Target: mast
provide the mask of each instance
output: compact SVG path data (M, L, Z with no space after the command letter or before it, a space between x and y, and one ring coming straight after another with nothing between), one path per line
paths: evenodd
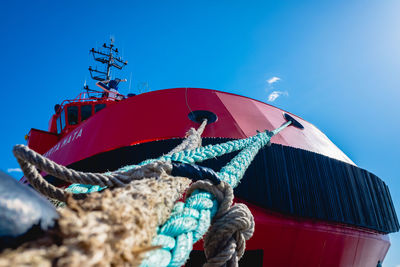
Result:
M103 71L97 69L97 66L94 70L91 65L89 67L89 71L92 79L100 81L110 80L112 67L116 68L120 70L127 65L128 61L123 61L122 57L119 54L118 48L114 48L114 41L112 38L108 46L105 42L103 45L103 51L97 50L93 48L89 51L93 56L95 60L105 65L105 70Z

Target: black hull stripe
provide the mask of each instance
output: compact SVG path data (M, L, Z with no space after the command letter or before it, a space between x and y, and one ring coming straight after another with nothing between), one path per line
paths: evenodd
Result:
M399 230L399 224L387 185L375 175L365 170L341 161L315 153L287 146L273 144L269 147L263 148L258 154L247 171L242 181L235 190L235 195L244 200L270 210L288 215L339 223L371 229L384 233L395 232ZM169 151L181 142L181 139L169 139L120 148L112 151L102 153L72 164L71 168L82 171L101 172L118 169L119 167L131 164L136 164L146 159L155 158ZM205 161L199 165L210 167L217 171L238 153L236 152L218 158ZM203 145L219 143L231 140L223 138L203 138ZM46 177L52 182L61 185L52 177Z

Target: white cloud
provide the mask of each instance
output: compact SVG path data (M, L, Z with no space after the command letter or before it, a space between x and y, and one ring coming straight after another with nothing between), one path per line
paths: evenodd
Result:
M286 91L273 91L268 97L268 101L271 102L275 101L277 98L283 95L284 96L288 96L288 92Z
M272 77L269 79L267 81L268 84L272 84L278 82L276 81L282 80L278 77L274 76L275 77Z
M15 172L21 172L23 171L19 168L8 168L7 171L8 173Z

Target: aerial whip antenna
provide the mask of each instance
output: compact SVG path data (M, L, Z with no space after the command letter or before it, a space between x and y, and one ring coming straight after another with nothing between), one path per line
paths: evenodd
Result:
M132 76L132 72L130 73L129 86L129 94L131 89Z

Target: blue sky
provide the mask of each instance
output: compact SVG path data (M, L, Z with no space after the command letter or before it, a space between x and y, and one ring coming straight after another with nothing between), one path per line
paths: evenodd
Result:
M12 145L24 142L24 136L31 128L46 129L55 104L78 95L85 80L92 86L87 68L92 62L88 52L90 48L99 46L113 35L123 55L129 62L122 76L132 79L130 91L128 83L123 85L121 93L136 92L146 82L151 90L187 86L209 88L240 94L270 103L300 116L317 126L358 165L378 175L389 185L398 215L400 212L400 183L398 171L400 144L399 137L400 123L400 2L395 0L377 1L205 1L148 1L108 1L1 1L0 6L0 41L3 100L0 108L3 123L0 133L0 168L17 178L22 174L11 169L19 168L11 153ZM400 233L391 235L392 246L383 266L396 267L400 262Z

